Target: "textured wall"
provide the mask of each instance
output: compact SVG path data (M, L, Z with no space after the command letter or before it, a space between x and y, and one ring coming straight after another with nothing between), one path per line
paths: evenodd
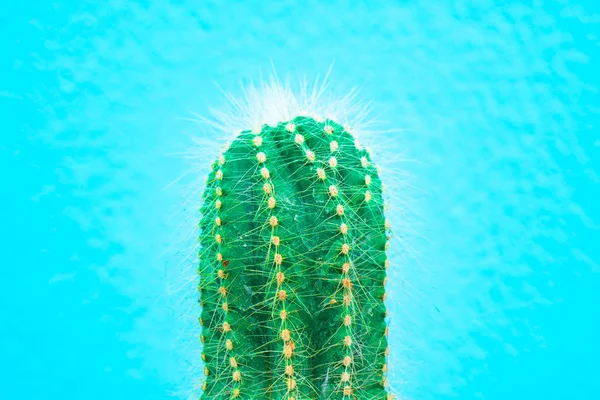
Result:
M171 153L185 151L202 127L185 119L224 103L216 83L237 94L239 81L270 74L272 60L280 74L316 76L335 62L331 79L333 91L358 85L381 117L380 128L404 130L364 140L378 149L391 185L412 209L404 226L399 232L414 253L397 257L390 293L393 386L400 393L411 399L598 398L600 386L594 372L599 354L599 305L600 141L599 128L600 8L594 1L495 2L487 1L279 1L111 1L101 2L35 2L0 5L0 102L1 232L4 276L0 282L0 355L3 360L0 398L84 399L128 398L163 399L184 379L179 370L190 345L179 339L182 311L166 298L181 258L171 244L181 209L182 185L164 187L191 166Z

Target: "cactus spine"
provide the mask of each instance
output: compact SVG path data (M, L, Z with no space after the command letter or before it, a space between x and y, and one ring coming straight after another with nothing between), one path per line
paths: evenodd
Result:
M204 375L202 399L369 399L387 399L386 360L388 352L385 295L387 236L380 179L367 151L359 147L350 133L332 120L318 121L308 117L297 117L273 126L264 125L260 131L242 131L212 166L204 193L200 224L200 293Z

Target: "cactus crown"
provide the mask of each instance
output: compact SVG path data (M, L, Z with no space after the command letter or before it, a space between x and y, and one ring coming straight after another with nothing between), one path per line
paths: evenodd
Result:
M387 235L381 181L367 151L359 146L349 132L334 121L301 116L274 126L264 125L261 130L241 132L212 166L204 193L200 224L200 293L204 375L202 399L387 399L386 358L388 353L385 296Z

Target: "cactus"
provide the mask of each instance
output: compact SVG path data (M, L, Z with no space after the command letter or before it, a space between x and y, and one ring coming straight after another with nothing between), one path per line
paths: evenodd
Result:
M265 125L259 130L240 132L213 164L203 196L200 225L199 283L204 368L203 399L388 399L386 358L388 354L385 299L387 235L381 180L368 154L345 128L332 120L318 121L310 117L300 116L273 126Z

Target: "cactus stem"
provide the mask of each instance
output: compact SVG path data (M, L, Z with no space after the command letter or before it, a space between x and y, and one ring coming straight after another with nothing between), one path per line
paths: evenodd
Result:
M361 399L386 398L387 327L385 323L385 270L389 265L385 253L387 242L379 177L365 150L358 149L357 141L338 124L328 118L325 122L301 116L275 125L253 125L251 130L242 131L218 160L207 180L200 241L204 251L201 255L201 317L203 349L202 358L206 366L202 400L221 399Z

